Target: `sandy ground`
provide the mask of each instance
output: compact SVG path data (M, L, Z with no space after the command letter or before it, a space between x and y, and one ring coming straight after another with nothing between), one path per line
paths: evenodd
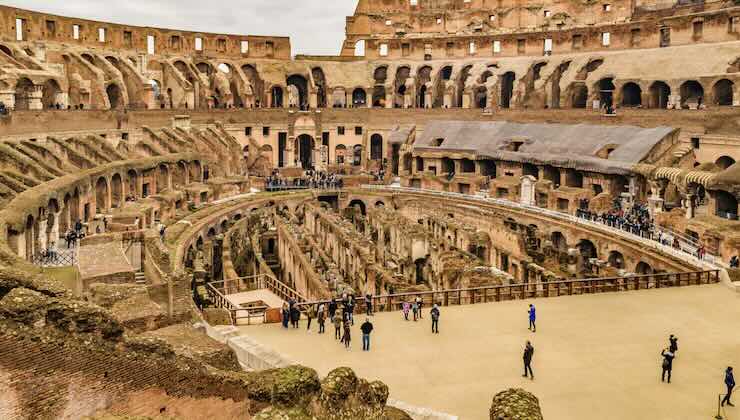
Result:
M390 388L392 397L409 403L459 415L462 420L487 419L491 399L496 392L511 387L522 387L538 396L546 420L589 419L615 420L632 419L700 420L713 418L716 413L717 397L724 390L723 371L730 364L740 371L740 296L721 285L702 286L532 300L538 311L538 331L532 334L527 328L527 301L515 301L442 308L439 336L431 333L429 307L424 309L424 321L403 321L401 312L379 314L370 318L375 327L370 352L363 352L359 327L366 317L356 316L351 351L347 350L333 339L333 327L327 324L327 334L318 336L316 325L307 333L303 321L301 329L285 331L279 324L243 327L243 332L298 362L314 368L322 375L339 366L351 366L361 377L383 380ZM671 332L679 337L679 350L674 365L672 384L660 383L661 350L667 346ZM526 339L534 344L534 381L522 378L522 352ZM735 400L739 408L726 408L725 419L740 419L740 395Z

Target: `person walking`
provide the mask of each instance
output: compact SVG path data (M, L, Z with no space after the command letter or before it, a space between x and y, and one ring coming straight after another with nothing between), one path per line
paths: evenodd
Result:
M678 338L671 334L669 337L669 349L674 355L675 358L676 354L676 353L678 349Z
M350 349L351 335L351 330L349 321L348 320L344 322L344 333L341 340L344 344L346 349L348 350Z
M735 384L734 376L732 367L727 367L725 374L725 379L724 381L727 388L727 393L721 403L721 406L724 406L726 404L730 406L730 407L734 407L734 404L730 400Z
M367 317L366 320L361 326L361 330L363 335L362 338L363 347L363 351L370 351L370 335L373 330L373 325Z
M342 321L340 317L334 315L333 322L335 329L335 339L338 340L341 338L341 333Z
M337 308L337 303L335 298L333 298L329 304L328 308L329 312L330 321L333 322L336 314Z
M666 372L667 374L667 383L671 383L672 363L675 357L675 353L671 352L669 348L665 348L661 353L663 357L662 368L662 372L661 381L664 382L666 378Z
M415 300L412 304L413 321L416 322L417 320L418 308L418 304Z
M325 331L325 321L326 317L325 308L324 304L320 304L319 307L317 315L317 321L319 325L319 329L318 333L322 335Z
M345 306L347 310L348 318L352 326L354 325L354 321L353 316L355 303L353 295L349 295L347 300L345 304Z
M533 381L533 372L531 366L534 350L533 346L532 346L530 341L527 341L525 347L523 354L524 369L524 373L523 377L527 378L528 374Z
M370 294L369 293L365 295L366 315L369 316L373 316L373 311L372 298Z
M529 318L529 328L527 328L533 332L536 332L536 309L534 305L530 303L528 312Z
M402 308L405 320L408 321L408 316L410 308L410 305L408 301L404 300L402 304Z
M310 305L307 311L307 331L311 331L310 330L311 323L313 318L316 318L316 309L314 305Z
M300 312L297 306L297 305L294 304L290 310L290 315L292 326L297 329L299 326Z
M416 303L418 311L418 317L419 319L423 319L422 315L423 299L421 296L417 296L416 299Z
M440 314L440 312L439 308L437 304L434 304L434 305L430 312L431 317L432 321L432 332L437 334L439 333L438 326Z

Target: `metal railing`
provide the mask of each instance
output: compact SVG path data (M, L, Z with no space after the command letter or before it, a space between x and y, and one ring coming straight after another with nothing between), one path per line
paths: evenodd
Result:
M620 277L565 280L561 281L476 287L472 288L452 289L434 291L412 292L387 295L371 296L372 308L374 312L393 311L401 309L403 302L412 302L418 297L422 298L427 307L434 303L444 306L482 303L539 298L651 289L718 283L720 279L719 269L701 271L674 273L665 273ZM365 297L356 295L355 300L357 309L363 312L367 310ZM297 305L302 308L322 303L327 304L328 300L301 302Z
M78 262L78 246L71 249L60 249L52 251L46 251L38 253L33 256L31 261L34 265L45 268L60 267L67 267L76 265Z
M504 199L485 197L475 195L405 187L393 187L373 185L363 185L362 188L392 192L396 191L426 195L434 195L454 199L461 199L493 204L514 209L521 209L553 218L604 230L610 234L617 235L623 238L639 242L643 245L694 265L701 268L705 263L709 264L714 268L718 266L725 266L719 257L705 252L703 260L696 256L697 247L692 243L679 239L679 249L660 243L655 240L647 238L613 227L569 214L535 206L527 205ZM672 232L666 230L667 233L672 234Z

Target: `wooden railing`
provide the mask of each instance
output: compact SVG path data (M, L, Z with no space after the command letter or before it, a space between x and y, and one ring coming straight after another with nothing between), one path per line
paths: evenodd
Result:
M398 294L373 296L371 299L374 312L391 311L399 310L404 301L411 302L420 296L427 308L435 303L445 306L540 298L625 291L718 283L720 279L719 269L702 271L640 275L635 276L568 280L551 282L506 285L432 291L402 293ZM355 299L357 311L366 312L365 297L357 295ZM306 309L311 305L330 302L329 301L299 302L299 307Z
M261 318L264 323L266 319L266 314L268 307L263 305L244 307L238 307L228 300L226 295L238 293L241 291L250 290L245 285L244 290L239 290L239 281L232 281L236 284L235 288L233 284L227 284L231 281L220 281L207 284L207 291L215 307L225 309L229 312L232 325L237 325L240 319L247 319L247 325L251 325L251 318Z

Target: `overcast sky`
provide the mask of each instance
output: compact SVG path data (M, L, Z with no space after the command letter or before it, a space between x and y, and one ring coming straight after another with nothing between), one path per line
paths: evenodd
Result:
M357 0L10 0L0 0L5 5L60 15L141 26L148 26L207 32L238 34L287 36L291 38L293 54L309 54L338 55L344 37L345 17L353 14Z

